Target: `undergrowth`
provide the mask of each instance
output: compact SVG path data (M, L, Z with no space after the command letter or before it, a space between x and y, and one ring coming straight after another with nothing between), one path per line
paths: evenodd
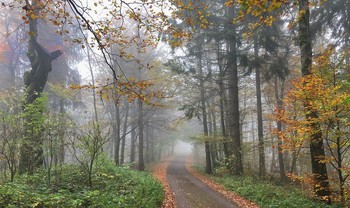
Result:
M160 207L164 196L162 185L149 174L132 170L126 167L116 167L112 162L104 161L96 165L93 177L93 188L89 188L86 180L86 176L79 166L69 165L64 165L54 170L50 182L48 182L47 172L44 170L39 171L34 174L18 176L13 183L0 184L0 207L51 207L76 207L80 208L85 207L125 208L148 207L146 208Z
M302 190L292 186L286 185L284 186L275 184L269 181L262 180L251 176L243 176L239 177L226 174L227 175L214 176L216 175L209 176L213 181L222 185L228 190L238 194L243 197L257 204L263 208L328 208L339 207L335 205L330 206L315 200L308 197ZM203 173L202 168L194 167L198 170Z

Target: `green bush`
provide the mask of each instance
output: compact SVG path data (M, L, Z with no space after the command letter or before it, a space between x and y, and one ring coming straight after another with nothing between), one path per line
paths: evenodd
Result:
M72 207L109 207L113 208L120 207L136 207L159 207L163 200L164 196L162 185L149 174L132 170L126 167L116 167L113 163L106 160L96 164L95 171L93 175L93 188L89 189L85 176L79 166L65 165L53 171L50 184L47 181L47 173L43 170L31 175L23 175L16 178L15 182L0 185L0 207Z

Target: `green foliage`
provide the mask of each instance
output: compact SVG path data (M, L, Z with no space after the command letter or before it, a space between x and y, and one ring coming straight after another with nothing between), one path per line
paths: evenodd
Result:
M74 141L72 145L74 155L77 160L80 164L87 176L90 189L93 185L92 177L94 166L96 161L102 153L102 148L104 144L108 141L108 138L103 136L100 127L99 123L92 123L89 127L91 126L91 128L88 132L84 132L75 139L78 141Z
M35 99L33 103L26 104L24 110L23 117L27 119L26 120L27 130L29 134L39 134L42 130L42 128L46 120L45 116L43 114L46 109L47 111L46 107L48 99L46 94L44 94Z
M293 187L279 186L267 181L251 177L239 177L228 175L221 177L212 176L211 178L216 182L223 185L227 189L236 193L243 197L248 199L258 204L261 208L283 207L296 208L300 207L307 208L318 208L337 207L335 206L330 206L318 201L313 200L309 198L300 189Z
M79 166L69 165L64 165L55 170L49 187L45 181L47 177L45 170L40 171L32 175L23 175L17 178L15 183L7 183L0 186L0 207L108 207L151 207L159 207L163 199L163 189L160 183L151 177L149 174L135 171L125 167L116 167L111 160L103 159L96 163L95 173L93 173L94 189L90 189L87 183L83 172Z

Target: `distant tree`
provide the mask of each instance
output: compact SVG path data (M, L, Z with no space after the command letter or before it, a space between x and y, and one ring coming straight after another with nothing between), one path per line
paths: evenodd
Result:
M26 35L24 26L19 24L21 21L19 12L15 12L10 9L2 8L1 26L2 36L2 42L0 45L0 69L4 70L3 72L4 76L2 76L3 80L1 80L3 86L6 82L9 85L1 87L7 88L12 87L18 87L22 85L18 81L22 72L23 72L25 63L24 59L25 53L25 41ZM6 75L9 74L9 76Z
M256 92L257 98L257 116L258 126L259 154L259 176L265 176L265 160L264 129L262 112L263 110L261 96L262 92L261 90L262 82L270 79L284 80L289 73L287 65L288 48L283 51L282 45L284 41L288 41L284 38L282 38L283 34L281 30L282 22L275 21L271 26L262 26L252 34L254 56L252 63L248 64L250 70L255 69ZM285 174L282 150L279 147L278 152L278 156L281 179L285 180ZM277 87L275 96L278 105L281 104ZM281 141L278 142L278 148L281 144ZM278 85L275 80L275 88ZM265 52L260 52L261 48ZM286 54L278 54L282 52Z

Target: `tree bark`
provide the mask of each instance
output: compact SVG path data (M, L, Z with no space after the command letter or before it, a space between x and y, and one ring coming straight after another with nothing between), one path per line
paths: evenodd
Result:
M310 138L310 149L312 170L313 178L315 183L314 188L315 194L327 203L330 204L331 202L329 195L331 194L330 190L326 164L320 161L325 158L325 153L323 141L322 136L322 132L318 123L314 122L311 125L313 132ZM298 0L299 6L299 12L301 15L299 21L299 26L298 30L299 34L299 40L301 63L301 71L303 76L311 74L312 60L312 49L310 33L309 27L310 19L309 0ZM306 119L310 121L318 118L318 111L312 110L307 100L304 105L306 112Z

